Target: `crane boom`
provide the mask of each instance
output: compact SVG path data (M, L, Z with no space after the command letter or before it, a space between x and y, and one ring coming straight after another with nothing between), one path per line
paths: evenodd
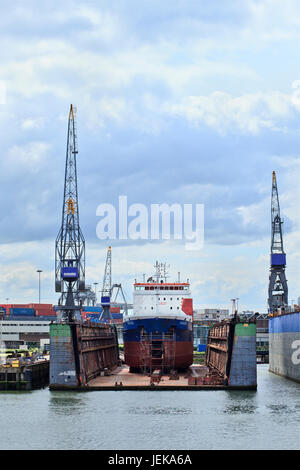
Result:
M280 217L280 208L279 201L277 184L275 171L273 171L272 178L272 186L271 209L271 221L272 227L271 250L271 254L278 253L284 254L283 246L282 227L283 222Z
M112 255L111 246L109 246L107 252L106 261L103 280L103 284L101 292L101 305L103 309L103 312L101 316L101 320L107 321L112 319L110 311L110 307L112 287Z
M110 296L111 292L112 280L112 272L111 253L111 246L109 246L107 252L106 262L103 280L102 295L103 296Z

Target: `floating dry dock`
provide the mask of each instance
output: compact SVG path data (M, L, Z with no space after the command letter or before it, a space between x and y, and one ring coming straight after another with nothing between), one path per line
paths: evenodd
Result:
M205 365L194 365L183 371L167 371L157 368L150 370L146 373L131 373L128 366L121 363L119 358L116 334L114 327L110 325L63 324L51 324L50 329L50 390L76 390L80 391L107 390L222 390L234 389L256 390L257 386L256 373L256 322L248 323L241 322L237 316L230 321L225 321L211 328L208 339Z

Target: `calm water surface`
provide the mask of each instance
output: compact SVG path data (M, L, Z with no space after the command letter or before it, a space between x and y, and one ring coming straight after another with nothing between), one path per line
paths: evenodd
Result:
M258 392L224 391L171 391L159 392L130 391L75 393L77 392L51 392L47 389L31 392L0 392L0 449L104 449L108 450L135 449L167 450L212 449L300 449L300 385L269 373L267 365L258 365Z

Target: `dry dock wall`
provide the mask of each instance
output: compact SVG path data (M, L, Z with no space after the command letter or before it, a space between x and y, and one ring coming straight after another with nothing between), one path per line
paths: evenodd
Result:
M113 369L117 366L119 359L116 327L105 324L67 323L50 325L50 388L66 388L87 385L90 380L99 375L104 371Z
M252 324L236 324L235 327L230 370L229 381L229 385L234 386L244 386L255 387L257 383L257 374L256 351L256 324L250 323Z
M50 327L50 387L56 385L73 386L77 386L77 382L74 351L73 348L71 328L69 324L51 324Z
M215 325L210 329L208 337L206 356L206 364L211 370L215 370L218 375L223 378L223 383L228 386L255 389L257 385L256 343L256 324L241 322L235 318L230 321L225 321Z

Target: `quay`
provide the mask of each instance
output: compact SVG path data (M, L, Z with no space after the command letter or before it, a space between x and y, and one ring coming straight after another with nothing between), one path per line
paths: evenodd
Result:
M0 366L0 391L25 390L32 390L42 388L48 386L49 382L49 360L35 362L27 365L21 365L17 366L11 365L7 366L7 365Z

